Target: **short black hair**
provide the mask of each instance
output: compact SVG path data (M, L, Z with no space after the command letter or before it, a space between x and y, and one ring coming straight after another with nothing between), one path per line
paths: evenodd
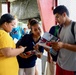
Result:
M8 13L3 15L2 15L0 19L0 25L1 25L6 22L9 23L11 23L12 20L16 20L13 18L15 17Z
M67 8L65 7L67 6L61 5L59 6L58 6L53 10L53 14L56 14L57 13L61 15L65 12L67 15L68 16L69 16L69 12Z

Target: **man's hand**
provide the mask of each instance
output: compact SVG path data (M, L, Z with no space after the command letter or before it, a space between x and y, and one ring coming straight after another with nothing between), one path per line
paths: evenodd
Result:
M51 50L48 48L44 47L45 51L49 52Z
M48 52L47 61L50 63L54 62L53 61L51 54Z
M62 47L63 49L63 42L51 42L51 45L54 50L59 51Z

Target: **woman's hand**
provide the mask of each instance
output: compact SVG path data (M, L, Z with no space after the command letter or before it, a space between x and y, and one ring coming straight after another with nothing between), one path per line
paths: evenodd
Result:
M34 50L39 50L39 45L37 43L34 47L33 45Z
M23 52L24 52L24 51L26 47L21 46L18 48L12 48L8 47L0 49L0 51L3 55L7 57L11 57L16 56Z
M37 52L36 55L38 58L41 58L42 54L42 52Z
M28 47L24 46L26 47L20 46L18 47L22 49L20 50L23 50L24 53L24 50Z
M25 53L21 53L19 56L23 58L28 58L32 56L30 55L26 55Z

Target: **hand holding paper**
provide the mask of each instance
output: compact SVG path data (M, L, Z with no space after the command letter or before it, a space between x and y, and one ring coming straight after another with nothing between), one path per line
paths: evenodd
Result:
M56 37L48 32L45 32L41 39L38 43L39 45L50 49L51 47L51 42L54 41L52 42L59 41L59 38Z

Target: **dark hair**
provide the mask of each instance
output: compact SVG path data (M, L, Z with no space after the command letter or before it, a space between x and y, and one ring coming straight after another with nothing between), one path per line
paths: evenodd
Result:
M33 18L31 18L29 19L28 20L29 24L32 19Z
M37 20L36 19L32 19L30 22L30 25L33 26L37 24L39 24Z
M40 23L35 19L33 19L30 21L30 25L31 29L30 33L32 33L32 26L36 26L35 25Z
M58 6L53 10L53 14L56 14L57 13L61 15L65 12L66 12L67 16L69 16L69 12L67 8L65 7L67 6L61 5L59 6Z
M7 14L2 15L0 21L0 25L1 25L6 22L9 23L13 20L14 20L14 17L10 14L9 13Z

